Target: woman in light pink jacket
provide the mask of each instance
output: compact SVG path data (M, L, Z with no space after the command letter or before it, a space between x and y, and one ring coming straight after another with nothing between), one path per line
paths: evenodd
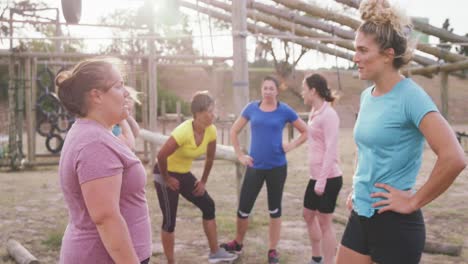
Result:
M337 197L342 186L342 173L338 165L338 144L339 118L332 106L335 99L327 85L326 79L317 73L304 78L302 94L305 104L311 107L308 123L308 141L309 165L310 179L304 197L304 206L303 215L306 222L312 247L312 258L309 264L320 263L333 263L336 251L337 244L335 232L332 223L333 213L335 209ZM323 260L321 255L323 251Z

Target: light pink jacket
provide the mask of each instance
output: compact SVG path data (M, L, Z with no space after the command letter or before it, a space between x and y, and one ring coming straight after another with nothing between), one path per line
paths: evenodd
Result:
M339 118L335 110L331 106L329 102L324 102L321 108L311 113L309 117L307 133L308 133L309 173L310 171L310 178L316 180L315 190L322 192L325 190L326 183L328 178L332 178L343 175L338 165L339 158L338 151Z

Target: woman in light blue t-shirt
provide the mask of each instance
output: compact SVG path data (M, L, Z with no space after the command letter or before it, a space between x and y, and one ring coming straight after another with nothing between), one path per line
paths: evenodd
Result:
M371 81L375 84L362 92L360 108L354 131L354 135L358 150L357 166L353 181L353 190L348 200L348 206L352 211L338 251L336 263L358 264L373 263L403 263L408 264L419 263L425 242L425 228L421 208L433 200L446 190L466 165L464 154L452 130L426 92L412 80L401 75L399 69L410 61L412 55L408 47L408 38L411 26L405 22L410 21L389 5L386 0L370 0L362 2L360 9L363 22L356 33L354 62L358 65L360 79ZM428 179L418 190L414 190L415 181L421 165L425 139L437 156L437 160Z

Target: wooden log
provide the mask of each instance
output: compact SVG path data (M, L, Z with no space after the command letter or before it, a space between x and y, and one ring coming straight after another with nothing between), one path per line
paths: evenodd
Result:
M463 70L468 69L468 59L466 59L466 60L453 63L448 63L433 65L428 66L424 67L412 68L406 68L402 69L402 73L405 74L422 75L426 74L430 74L440 72L451 72Z
M261 12L256 12L251 9L247 11L247 15L249 18L257 20L267 24L281 31L294 31L293 33L297 36L302 36L314 38L322 38L321 42L324 43L333 44L345 48L349 50L354 50L354 47L352 41L348 39L335 38L339 41L334 40L330 40L334 37L331 35L320 33L302 25L293 23L289 21L279 19L275 16L267 15ZM206 3L222 9L226 11L230 11L230 5L216 0L198 0L198 1Z
M10 256L14 259L16 263L21 264L39 264L39 262L36 257L35 257L25 248L17 241L10 238L7 242L7 251Z
M218 159L226 160L234 162L237 162L237 157L232 146L228 146L219 144L217 144L215 158ZM141 129L139 135L139 137L156 145L161 145L165 143L169 137L170 136L159 134L161 133L156 133L149 131L145 129Z
M346 30L341 28L308 16L302 16L298 15L290 9L273 7L265 4L254 2L253 0L249 0L248 4L251 9L257 10L273 16L289 20L293 23L296 23L303 26L307 28L319 29L320 30L342 38L351 40L351 45L344 48L354 51L354 47L353 43L355 36L355 30ZM437 61L428 58L417 54L414 54L413 60L417 63L425 66L432 65L437 63ZM256 19L255 14L252 19ZM265 23L269 22L263 21Z
M273 1L289 8L298 10L309 14L313 16L336 22L342 25L347 26L355 30L360 26L361 22L359 20L340 14L337 12L325 9L313 4L307 3L300 0L273 0ZM435 48L424 44L418 43L417 48L421 51L432 55L442 59L449 62L454 62L464 60L467 58L465 56L447 51L440 48Z
M434 254L441 254L453 256L459 256L461 255L462 247L461 245L457 245L446 243L440 243L432 241L426 241L424 248L424 252Z
M449 122L450 122L449 117L449 106L448 102L449 98L448 85L448 73L446 72L441 72L441 85L440 89L441 107L441 112L444 118Z
M248 7L252 9L257 10L281 18L286 19L290 21L304 26L321 30L345 39L355 39L355 34L354 30L347 30L322 21L313 17L300 15L299 13L286 8L280 8L257 2L253 0L248 0Z
M281 31L269 28L258 26L252 23L247 23L247 27L249 32L259 33L267 35L273 35L284 36L283 39L288 40L295 43L308 48L320 51L320 52L328 54L342 58L347 60L352 61L353 55L349 53L329 47L329 46L317 42L304 39L299 39L294 36ZM186 8L192 9L211 16L212 17L226 22L230 22L231 18L230 16L214 10L210 8L207 8L190 3L182 0L180 1L180 5ZM292 38L288 38L289 35Z
M20 58L26 58L30 57L52 59L52 58L71 59L83 59L90 58L98 56L102 56L102 54L94 53L69 53L47 52L21 52L15 53L8 50L0 50L0 57L14 56ZM211 56L182 55L153 55L153 56L146 54L139 55L135 54L130 55L114 54L106 54L106 56L115 57L123 59L147 59L151 56L153 60L164 60L187 61L209 60L216 61L222 61L231 60L233 57Z
M410 18L415 28L419 31L439 38L446 41L457 43L455 42L460 42L464 43L468 42L468 37L460 35L454 33L441 28L436 27L429 24L413 18ZM355 8L359 8L361 0L335 0L336 2Z

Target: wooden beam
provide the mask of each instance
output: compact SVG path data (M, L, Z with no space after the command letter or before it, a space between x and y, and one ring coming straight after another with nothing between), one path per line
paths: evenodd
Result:
M340 37L344 39L350 39L354 40L355 36L354 30L347 30L322 21L318 19L308 16L301 15L297 12L295 12L289 9L276 7L257 2L253 0L248 0L248 7L252 9L260 11L270 15L273 15L280 18L286 19L292 22L308 27L318 29L336 36Z
M355 30L345 30L339 27L334 26L328 23L323 22L317 19L307 16L301 16L294 12L288 9L284 8L277 8L264 4L255 2L254 0L248 0L248 6L252 9L254 9L276 17L282 18L301 25L307 28L305 29L311 28L318 29L336 36L354 41L355 35ZM421 65L425 66L435 64L438 62L420 55L414 54L413 61ZM354 51L354 47L351 41L351 47L344 47L350 50ZM208 1L209 4L213 1ZM256 18L255 14L254 17L252 19ZM262 21L266 23L268 22Z
M360 26L361 22L359 20L342 15L337 12L331 11L312 4L306 3L300 0L273 0L273 1L289 8L299 10L309 14L313 16L336 22L342 25L347 26L355 30ZM435 48L428 45L423 44L419 43L417 46L418 50L432 55L442 59L449 62L455 62L465 60L466 58L465 56L447 51L440 48Z
M52 59L51 58L73 59L77 59L77 60L99 56L102 56L102 54L94 53L70 53L48 52L13 52L6 50L0 50L0 57L5 57L13 55L14 57L23 58L31 57ZM211 56L205 56L183 55L169 55L167 56L155 55L152 57L156 60L171 60L184 61L207 60L220 61L231 60L233 57ZM123 59L148 59L149 55L146 54L142 55L134 55L110 54L106 54L106 56L115 57Z
M156 145L160 146L166 142L169 137L169 136L154 132L145 129L141 129L139 135L139 137ZM216 145L216 149L215 158L218 159L225 160L234 162L238 162L237 157L232 146L228 146L219 144Z
M275 16L267 15L261 12L256 12L252 10L248 10L247 15L249 18L257 20L267 24L281 31L288 31L292 33L297 36L303 36L307 37L316 38L330 39L334 36L331 35L320 33L309 28L283 19L279 19L279 18ZM325 40L321 40L322 43L334 44L334 45L350 50L354 50L353 44L351 40L341 39L337 40L339 41ZM199 2L203 2L224 10L227 11L229 10L229 5L225 3L215 0L198 0ZM233 1L234 4L237 1Z
M339 50L330 47L321 43L304 39L299 39L290 34L273 29L256 25L252 23L247 23L247 27L250 33L259 33L267 35L272 35L283 36L283 39L288 40L292 42L308 48L312 49L348 60L352 62L353 54L352 54ZM231 19L230 15L221 13L210 8L203 7L184 1L180 1L180 5L186 8L197 10L210 16L217 19L227 22L229 22ZM289 35L292 38L288 38Z
M421 75L430 74L441 72L450 72L459 71L463 70L468 69L468 59L466 59L466 60L458 62L452 63L447 63L435 65L427 66L428 67L406 68L402 69L402 73L405 74Z
M448 102L449 98L448 89L448 73L446 72L441 72L441 86L440 90L441 94L441 110L442 114L447 121L449 121L449 115L448 117L449 111L449 107Z
M415 28L419 31L439 38L443 40L456 43L458 42L467 43L468 41L468 37L456 34L453 33L444 29L433 26L428 23L423 22L414 18L410 18ZM335 0L336 2L355 8L359 8L361 0Z

